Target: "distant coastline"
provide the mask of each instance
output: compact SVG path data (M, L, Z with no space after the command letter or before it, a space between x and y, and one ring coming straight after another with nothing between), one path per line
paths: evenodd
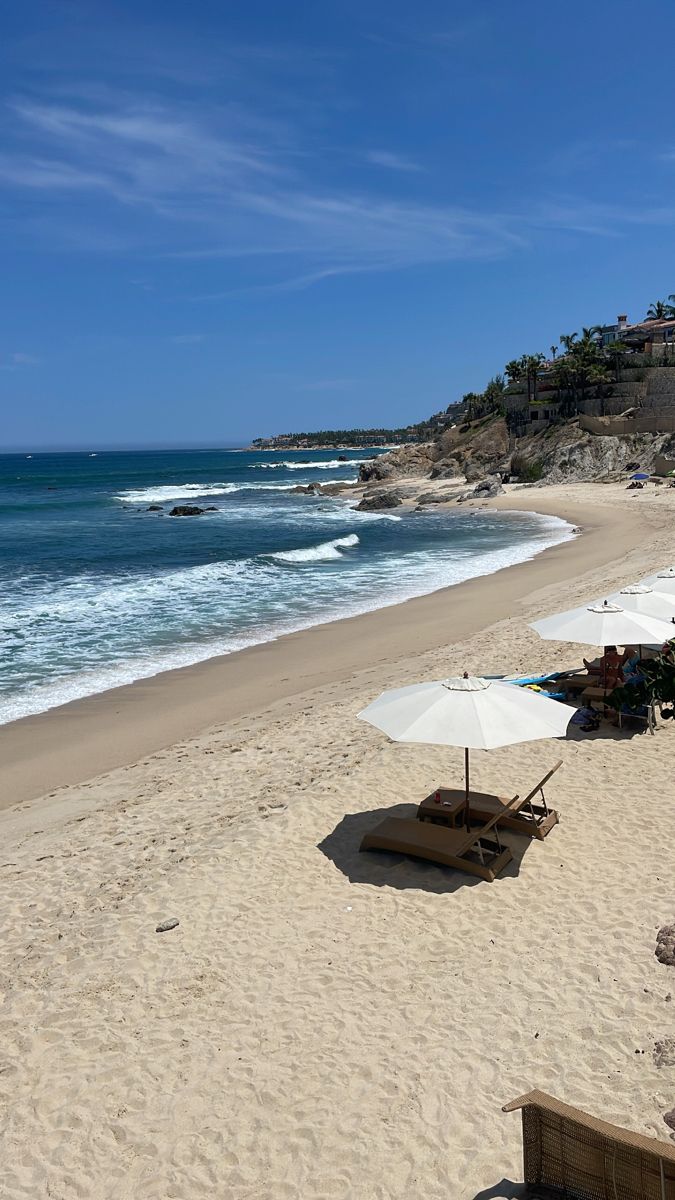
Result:
M264 451L268 452L281 451L348 451L352 452L373 451L386 451L398 448L403 445L413 444L406 442L379 442L355 444L351 443L299 441L290 442L279 438L256 439L249 445L243 448L247 451L254 452Z

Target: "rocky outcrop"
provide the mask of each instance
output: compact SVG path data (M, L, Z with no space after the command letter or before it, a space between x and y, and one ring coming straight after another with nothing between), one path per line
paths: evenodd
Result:
M334 495L338 495L343 492L352 490L353 488L357 487L357 483L344 481L342 482L334 482L322 485L318 485L320 488L321 494L330 496Z
M424 493L418 496L417 501L418 505L425 505L447 503L455 498L455 493L444 490L443 491Z
M479 482L474 489L473 495L478 498L487 499L502 494L504 494L505 490L501 483L501 479L499 475L494 475Z
M575 422L565 426L554 427L537 436L522 441L514 458L520 477L527 477L527 465L537 469L530 472L530 477L539 476L541 483L583 482L610 478L638 465L641 470L649 471L657 455L669 452L675 440L672 434L658 435L638 434L619 437L599 436L581 431Z
M465 476L460 467L459 461L455 458L439 461L433 464L430 473L430 479L441 479L453 481L462 485L465 481Z
M152 504L145 510L148 512L159 512L163 511L163 506L156 504Z
M452 481L460 487L466 483L479 487L478 493L466 492L467 497L476 494L484 497L499 494L502 476L509 476L512 482L551 483L594 481L618 475L637 466L646 471L652 469L656 456L675 457L675 434L631 434L623 436L602 436L581 430L576 420L549 427L518 439L515 450L511 444L504 419L497 417L447 429L433 443L400 447L361 466L360 482L390 482L408 477L419 477ZM486 479L495 479L494 488L485 486Z
M427 443L399 447L361 465L359 473L359 481L363 483L403 478L407 476L428 477L431 472L433 443Z
M375 511L394 508L399 506L403 503L400 497L395 491L373 491L366 494L355 508L360 511Z
M464 477L468 482L477 482L493 471L509 455L509 436L504 418L497 418L467 426L456 427L443 432L433 446L434 463L431 473L432 478Z
M169 512L169 516L176 517L202 515L207 510L194 505L180 505L175 507Z

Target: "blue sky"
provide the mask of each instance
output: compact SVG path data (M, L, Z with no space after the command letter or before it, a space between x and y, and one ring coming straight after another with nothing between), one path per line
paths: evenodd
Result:
M287 429L406 423L438 410L470 389L477 389L513 355L547 349L559 335L625 312L638 320L650 301L674 291L675 141L672 71L675 13L671 0L655 0L641 16L632 4L474 0L474 4L358 0L123 3L28 2L5 7L1 65L0 215L3 252L0 340L0 443L6 445L216 444Z

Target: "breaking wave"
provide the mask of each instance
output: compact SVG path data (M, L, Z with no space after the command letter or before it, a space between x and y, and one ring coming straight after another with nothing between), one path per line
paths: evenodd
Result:
M341 551L345 549L352 548L359 544L359 538L355 533L346 536L322 543L312 547L272 553L267 556L275 561L297 564L339 560L343 557Z
M121 502L130 504L159 503L183 499L195 499L231 494L243 491L255 490L276 491L282 492L290 490L290 484L216 483L207 484L190 483L159 486L136 490L130 490L117 495L113 498Z
M368 459L351 459L345 460L333 459L326 461L283 461L271 463L258 463L250 464L250 469L260 469L313 470L318 469L333 470L361 465L371 460Z

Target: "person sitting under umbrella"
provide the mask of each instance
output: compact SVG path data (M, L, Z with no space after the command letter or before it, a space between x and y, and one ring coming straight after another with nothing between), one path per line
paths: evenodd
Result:
M610 645L605 647L603 655L597 664L591 663L584 658L584 664L590 674L596 674L602 677L605 686L612 687L622 679L622 660L615 645Z

